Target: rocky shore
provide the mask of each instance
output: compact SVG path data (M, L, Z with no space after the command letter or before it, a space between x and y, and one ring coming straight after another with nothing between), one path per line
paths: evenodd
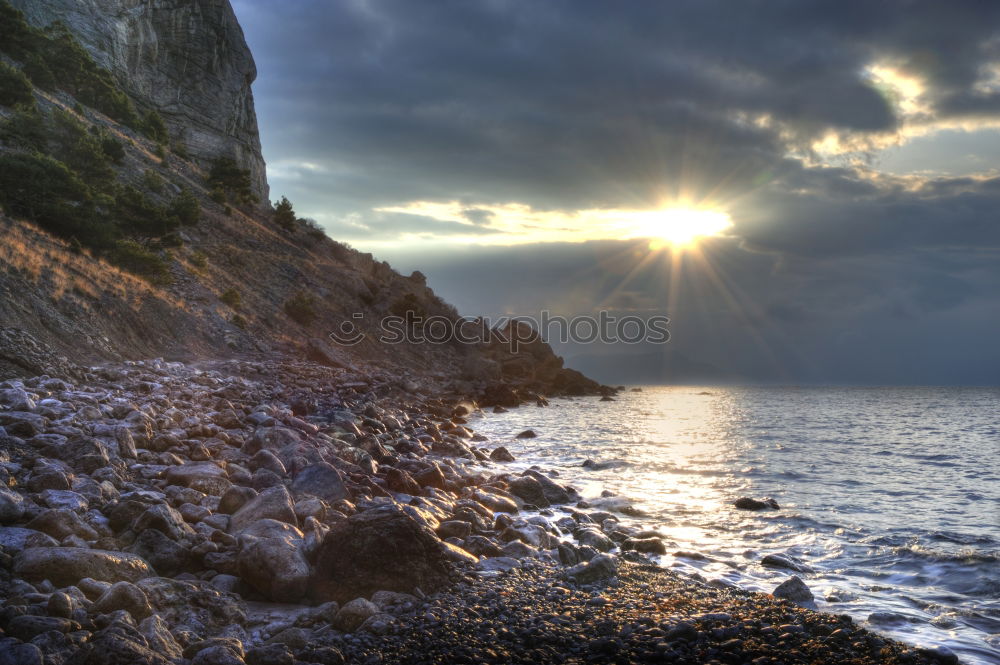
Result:
M195 364L148 361L81 370L70 377L43 376L0 383L0 664L182 664L202 665L370 662L455 662L910 663L955 662L950 653L915 650L856 628L847 617L816 613L795 605L808 594L791 577L774 596L712 586L659 569L646 557L665 551L659 535L629 524L625 515L594 510L544 468L510 472L511 453L471 431L465 418L477 405L446 391L444 377L404 377L370 368L337 368L270 357Z

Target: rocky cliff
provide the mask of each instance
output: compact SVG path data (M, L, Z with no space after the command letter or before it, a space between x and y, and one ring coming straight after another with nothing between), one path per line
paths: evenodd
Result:
M172 145L204 164L220 156L231 157L250 171L255 192L262 202L268 201L268 189L251 89L257 70L229 0L12 0L11 4L23 11L30 22L41 27L59 21L66 25L99 64L112 71L124 89L129 92L140 106L156 109L167 123Z

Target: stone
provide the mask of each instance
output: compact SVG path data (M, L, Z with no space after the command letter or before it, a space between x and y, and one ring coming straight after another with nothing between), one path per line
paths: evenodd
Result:
M635 551L643 553L660 554L666 554L666 548L661 539L655 537L643 538L630 538L625 539L622 544L621 549L627 551Z
M489 456L492 461L499 462L514 462L515 458L506 447L500 446L492 451Z
M530 476L523 476L512 480L509 484L508 489L511 493L528 503L540 508L546 508L551 505L545 494L541 484L534 478Z
M283 644L277 643L274 644L262 645L249 650L246 655L245 661L247 665L293 665L295 659L288 647Z
M297 526L297 520L292 501L287 489L282 484L265 490L238 509L230 518L229 532L236 535L243 529L257 521L264 519L272 519Z
M757 511L767 509L772 509L776 510L780 509L778 504L773 498L766 498L762 500L746 497L742 497L734 501L732 505L738 509L743 510Z
M389 468L386 472L385 480L387 485L390 490L411 495L419 495L421 492L421 486L411 475L404 470L393 468Z
M160 577L149 577L136 583L137 587L145 593L154 612L168 625L173 626L181 624L200 634L217 633L225 627L246 622L246 614L239 597L234 594L220 591L207 582L199 580L182 580Z
M517 434L515 438L520 439L529 439L536 438L538 435L533 430L529 429L521 432Z
M145 638L150 648L172 660L177 660L181 658L183 653L181 647L170 632L168 624L160 617L155 614L141 621L139 625L139 631Z
M20 615L12 618L7 624L6 633L11 636L26 641L30 641L38 635L51 631L65 633L80 629L80 624L69 619L58 617L27 615Z
M221 497L218 509L220 513L230 515L234 513L250 500L257 496L257 492L251 488L237 485L229 488Z
M581 528L574 531L574 536L581 545L593 547L599 551L604 552L610 551L615 545L612 540L595 528Z
M768 554L761 558L761 565L768 567L775 568L792 570L798 572L810 572L811 568L787 555L779 554Z
M772 595L778 598L784 598L799 604L813 601L814 597L812 593L803 581L798 576L792 576L775 588Z
M323 500L331 504L337 501L351 498L351 494L347 488L339 471L329 463L323 462L304 467L295 475L291 486L291 493L298 499L312 496Z
M41 513L27 524L27 528L45 533L57 540L61 540L74 535L88 541L95 541L98 537L97 532L87 524L73 511L62 509L50 509Z
M341 607L333 618L331 625L336 629L343 632L353 632L359 628L367 619L379 613L379 607L375 604L363 598L355 598Z
M605 554L600 554L590 560L576 565L566 570L565 575L579 584L589 584L613 577L617 573L618 565L617 561L613 556Z
M181 514L175 509L164 503L152 505L138 517L132 525L132 531L139 533L149 529L156 530L175 542L180 541L187 537L194 535L194 530L186 522Z
M140 556L154 568L157 574L170 576L177 574L188 569L192 562L192 555L186 547L172 540L161 532L154 529L146 529L140 533L134 542L126 548L127 552Z
M0 665L43 665L43 653L36 645L28 643L23 643L15 639L10 638L0 639Z
M122 581L114 584L89 608L90 612L103 614L125 609L137 621L144 619L152 613L152 609L144 592L132 583Z
M128 553L70 547L37 547L20 552L15 558L14 570L17 575L23 578L36 581L47 579L58 587L72 586L84 578L108 582L128 581L134 582L154 574L149 564L140 557Z
M10 524L18 521L25 515L25 503L23 498L19 493L0 486L0 524Z
M230 486L225 469L211 462L198 462L169 467L166 472L167 484L193 488L208 494L221 495L217 490L221 488L223 492ZM206 488L217 491L205 491Z
M431 530L417 521L398 506L386 505L355 514L345 521L333 527L318 549L312 586L313 595L319 600L345 602L358 597L367 597L379 589L411 593L417 588L429 592L439 589L448 583L452 565L443 543Z
M446 481L443 473L440 467L437 463L432 463L429 467L413 475L414 480L423 487L430 487L438 489L445 489L445 485Z
M470 536L472 531L472 526L469 522L457 520L449 520L441 523L436 530L436 534L442 539L451 538L466 538Z
M249 455L254 455L261 450L279 451L287 446L296 444L301 441L301 437L295 430L282 427L258 427L244 445L242 450Z
M142 634L134 628L130 630L119 622L98 633L86 644L82 646L80 652L75 654L72 661L73 665L171 665L171 660L151 649Z
M248 584L270 600L277 602L290 603L301 602L307 592L310 576L310 568L305 556L304 540L300 531L279 522L274 523L279 527L289 527L285 530L271 529L270 537L258 537L247 535L247 542L240 550L237 560L240 577ZM261 529L259 522L256 528Z
M50 536L42 532L20 527L0 527L0 545L8 550L17 551L35 547L54 547L58 546L58 542Z
M549 503L555 505L568 503L574 500L566 489L553 481L547 476L532 469L524 471L523 476L529 476L535 479L541 486L544 494Z

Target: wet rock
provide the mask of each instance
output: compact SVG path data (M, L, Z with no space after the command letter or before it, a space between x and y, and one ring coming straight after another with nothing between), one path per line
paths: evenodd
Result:
M459 538L464 539L471 535L472 530L472 526L469 522L457 520L449 520L441 523L436 530L437 535L442 539L451 538Z
M733 506L741 510L757 511L767 509L772 509L776 510L780 509L778 504L773 498L766 498L761 500L748 497L742 497L733 502Z
M0 546L13 551L18 551L35 547L54 547L58 546L58 542L48 535L38 531L21 527L0 527Z
M768 554L761 558L761 565L768 567L791 570L799 572L810 572L810 568L804 564L787 555L779 554Z
M802 580L796 576L792 576L775 588L772 593L775 597L788 599L796 603L807 603L813 601L814 597L812 593Z
M445 489L445 476L437 463L432 463L429 467L417 473L413 474L414 479L423 487L430 487L438 489Z
M133 582L153 575L153 571L147 562L137 556L128 553L70 547L61 548L51 547L38 547L23 551L15 557L14 570L17 575L28 580L37 580L48 579L58 587L74 585L82 579L87 577L108 582L128 581Z
M656 554L666 554L666 548L661 539L653 537L647 538L627 538L621 545L622 550Z
M250 438L243 446L243 451L249 455L253 455L262 450L279 451L287 446L296 444L301 441L301 437L295 430L282 427L258 427Z
M298 499L312 496L330 503L345 499L350 499L351 495L339 471L329 463L323 462L304 467L295 475L291 487L292 494Z
M506 447L500 446L492 451L489 456L492 461L499 462L514 462L515 458Z
M610 551L615 545L613 541L595 528L580 528L575 531L573 535L581 545L592 547L602 552Z
M579 584L589 584L613 577L617 573L618 567L618 561L612 555L601 554L586 562L581 563L566 570L566 576Z
M287 490L283 485L267 489L246 503L231 516L229 529L230 533L237 534L243 529L260 520L271 519L294 525L298 525L291 498Z
M116 582L89 608L92 613L108 613L120 610L125 610L137 621L148 617L152 612L149 602L144 592L136 586L128 582Z
M534 478L541 486L544 494L549 503L555 505L568 503L573 500L567 489L556 483L547 476L530 468L524 472L523 476Z
M529 429L521 432L517 434L515 438L520 439L529 439L536 438L538 435L533 430Z
M508 487L510 493L539 508L545 508L551 505L545 494L542 486L534 477L528 476L524 476L511 480Z
M387 470L385 478L387 487L393 491L413 495L419 495L421 492L421 486L411 475L404 470L393 468Z
M451 565L443 544L432 531L397 506L388 505L359 513L331 529L318 549L312 588L317 599L344 602L359 597L367 597L379 589L412 593L415 587L427 592L441 588L448 582Z

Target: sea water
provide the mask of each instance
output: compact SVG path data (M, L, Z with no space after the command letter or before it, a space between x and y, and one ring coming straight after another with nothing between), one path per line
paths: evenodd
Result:
M819 610L849 615L875 631L914 645L948 647L967 663L1000 663L1000 388L644 387L622 392L608 403L595 397L556 399L547 407L526 406L501 414L483 414L470 423L494 445L506 445L517 458L512 471L534 465L557 472L562 482L574 485L594 508L615 509L633 505L647 516L621 518L656 528L665 536L669 554L658 559L662 566L767 593L792 574L798 574L812 590ZM738 511L730 504L741 496L775 498L782 509L757 512ZM761 557L773 553L793 558L807 573L761 566ZM515 434L530 427L539 437L515 440Z

